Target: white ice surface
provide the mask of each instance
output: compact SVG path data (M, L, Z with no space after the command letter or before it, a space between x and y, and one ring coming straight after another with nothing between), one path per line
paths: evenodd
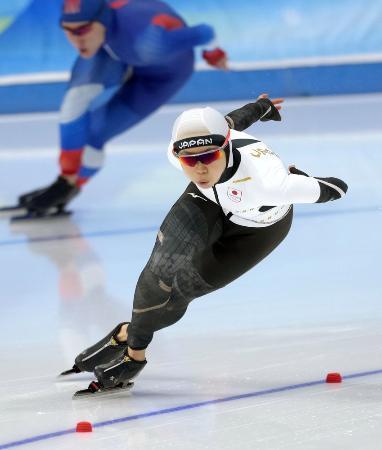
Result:
M282 122L255 125L250 131L268 143L284 160L314 175L342 177L349 185L349 195L342 201L319 205L297 206L292 231L280 247L261 264L228 287L194 302L181 322L157 334L148 352L148 364L131 391L108 398L73 401L71 393L86 386L93 376L84 374L60 382L54 376L71 365L77 353L108 332L117 322L129 319L136 280L150 253L158 227L170 206L183 191L187 181L165 159L172 120L183 107L165 107L144 123L110 144L105 169L74 202L72 218L11 225L7 219L0 218L0 364L0 448L107 450L211 449L306 450L316 449L379 450L382 442L382 294L380 269L382 210L382 95L287 100ZM56 117L48 115L0 117L0 206L13 202L19 193L50 182L56 176ZM340 372L344 375L363 374L376 370L381 372L346 379L339 385L303 384L324 379L327 372ZM50 434L73 429L78 421L89 421L96 425L92 434ZM240 104L216 104L224 113Z

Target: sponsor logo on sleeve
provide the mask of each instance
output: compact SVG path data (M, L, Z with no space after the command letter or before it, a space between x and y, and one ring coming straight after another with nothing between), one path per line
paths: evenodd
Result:
M245 178L234 180L233 183L240 183L244 182L249 181L253 178L250 177L245 177Z
M206 201L208 200L196 194L192 193L188 193L188 195L192 196L194 198L199 198L205 201Z
M278 155L274 153L274 152L267 148L256 148L250 152L251 155L257 158L259 158L262 156L270 155L277 156L279 156Z

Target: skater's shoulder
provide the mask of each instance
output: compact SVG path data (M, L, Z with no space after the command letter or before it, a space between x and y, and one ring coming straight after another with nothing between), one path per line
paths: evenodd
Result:
M123 4L120 8L114 9L114 19L113 24L108 31L108 40L117 45L128 48L134 47L136 42L140 41L147 30L150 30L152 25L156 24L159 18L174 16L174 17L179 18L170 8L158 1L135 0L131 0ZM145 38L151 40L151 33ZM124 3L121 0L120 4Z
M280 165L280 158L265 142L254 136L241 132L236 131L232 137L232 146L234 150L240 154L240 166L242 170L256 171L256 172L260 171L266 173L269 168Z
M163 2L156 0L121 0L116 2L112 3L116 16L123 20L125 19L129 20L134 19L134 21L138 20L138 22L146 22L148 19L150 22L159 14L167 14L178 15L170 6Z
M249 134L241 131L231 130L231 139L233 148L235 148L241 151L245 150L247 151L253 148L261 146L267 146L259 138Z

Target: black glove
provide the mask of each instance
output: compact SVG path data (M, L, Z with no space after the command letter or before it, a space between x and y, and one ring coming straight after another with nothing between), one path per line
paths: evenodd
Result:
M234 129L238 131L242 131L246 129L258 120L263 121L267 121L271 120L280 121L281 117L278 110L268 98L262 98L253 103L249 103L242 107L229 113L225 117L231 129Z
M321 203L336 200L343 197L346 193L348 189L348 185L340 179L332 177L323 178L319 177L313 177L319 182L320 190L320 196L316 203ZM292 174L300 175L309 177L309 175L293 166L289 167L289 172Z

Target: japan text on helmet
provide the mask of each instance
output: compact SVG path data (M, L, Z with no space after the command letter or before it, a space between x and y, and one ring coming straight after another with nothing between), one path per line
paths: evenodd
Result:
M182 150L187 149L207 146L211 145L220 147L223 146L225 151L229 151L229 136L230 129L226 120L222 114L209 106L204 108L195 108L184 111L175 121L172 132L172 137L174 152L177 153Z
M107 0L63 0L63 5L60 22L89 22L96 21L101 23L106 26L108 25L111 15L111 10L108 4Z

